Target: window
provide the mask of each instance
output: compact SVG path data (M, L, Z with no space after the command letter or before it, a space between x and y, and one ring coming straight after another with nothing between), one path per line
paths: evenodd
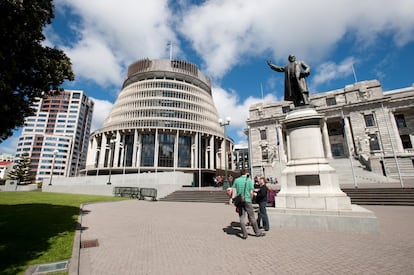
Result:
M179 136L178 143L178 167L191 167L191 136Z
M160 134L159 137L159 143L158 162L158 166L165 167L173 167L174 161L174 153L175 135L171 134Z
M369 139L370 149L371 151L380 150L380 146L378 141L378 137L377 134L371 134L369 135Z
M282 108L282 112L285 113L289 112L290 110L290 106L285 106L283 107Z
M370 127L375 126L375 122L373 114L366 114L368 115L364 115L364 119L365 121L366 127Z
M144 166L150 166L150 167L154 165L154 153L155 139L155 135L153 134L143 134L142 137L142 146L141 151L142 149L141 156L141 165Z
M262 161L267 161L268 159L268 150L267 146L263 146L261 147L262 155Z
M266 140L267 138L267 136L266 129L260 129L260 136L261 140Z
M395 117L396 123L398 128L403 128L407 127L404 115L402 114L396 114Z
M326 98L326 105L328 106L332 106L337 104L336 102L336 98L334 97L330 98Z
M413 148L412 145L411 140L409 135L402 135L400 136L402 143L404 149L409 149Z

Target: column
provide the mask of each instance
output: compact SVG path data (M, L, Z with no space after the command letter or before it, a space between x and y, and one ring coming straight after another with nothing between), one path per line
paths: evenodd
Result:
M277 132L278 139L279 143L278 147L278 151L280 155L277 157L281 158L282 161L286 162L287 160L286 152L285 147L283 134L282 129L280 124L278 124L276 128Z
M328 130L326 118L323 118L322 121L322 130L323 142L325 153L325 157L331 159L332 159L333 156L332 155L331 147Z
M138 166L137 163L137 157L138 141L138 131L136 128L134 131L134 137L133 146L132 151L133 149L132 158L132 167L135 166L135 167Z
M120 148L121 136L119 129L116 133L115 146L111 145L113 150L114 147L115 149L114 148L113 159L114 157L112 164L113 162L113 167L119 167L119 152Z
M179 139L179 131L177 131L174 144L174 159L173 166L174 172L175 170L178 166L178 155Z
M107 137L105 133L102 133L101 147L100 151L98 167L104 167L105 165L105 158L107 150Z
M399 135L399 133L398 126L397 126L394 114L392 111L388 111L388 119L390 120L391 128L390 130L392 138L394 138L395 142L396 143L394 143L397 150L397 152L404 152L404 150L401 139Z
M159 139L158 134L159 136L158 129L156 129L155 136L155 143L154 147L155 145L154 152L154 165L155 171L157 171L158 163L159 146Z
M88 166L95 166L96 152L96 138L95 136L91 136L91 138L89 142L88 141L88 146L86 162L86 168L85 166L86 170Z
M209 168L212 169L214 168L214 156L215 158L214 151L215 146L214 142L215 138L212 134L212 136L210 136L209 144L210 148L209 155L210 155L209 162L210 160L209 164Z
M355 149L353 145L353 139L352 139L350 126L349 117L345 117L345 137L348 149L348 156L352 156L352 152L355 152Z

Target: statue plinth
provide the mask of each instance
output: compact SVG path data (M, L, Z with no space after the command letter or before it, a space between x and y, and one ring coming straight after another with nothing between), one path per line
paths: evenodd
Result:
M378 223L374 214L370 211L356 205L352 205L349 197L340 189L336 170L330 166L325 156L321 130L321 121L324 116L310 106L303 106L292 111L288 114L283 122L286 131L288 159L286 167L282 172L281 181L281 189L275 199L275 208L268 211L271 224L278 227L308 227L339 231L378 231Z

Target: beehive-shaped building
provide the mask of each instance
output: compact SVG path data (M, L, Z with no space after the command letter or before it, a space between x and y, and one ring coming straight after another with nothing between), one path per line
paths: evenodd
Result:
M144 59L131 64L128 69L128 74L120 93L102 128L92 133L89 143L86 174L90 175L107 174L110 169L112 173L133 173L175 171L195 172L201 171L205 174L216 174L225 169L225 153L230 158L233 145L230 139L224 142L226 136L219 122L219 117L212 98L210 79L206 78L194 64L185 61L173 60L154 60ZM227 150L223 147L227 144Z

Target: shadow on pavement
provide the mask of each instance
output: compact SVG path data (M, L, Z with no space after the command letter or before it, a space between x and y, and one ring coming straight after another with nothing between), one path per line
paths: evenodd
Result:
M225 228L223 228L223 231L229 235L234 235L240 238L242 237L242 232L240 228L240 223L238 222L231 222L231 224Z

